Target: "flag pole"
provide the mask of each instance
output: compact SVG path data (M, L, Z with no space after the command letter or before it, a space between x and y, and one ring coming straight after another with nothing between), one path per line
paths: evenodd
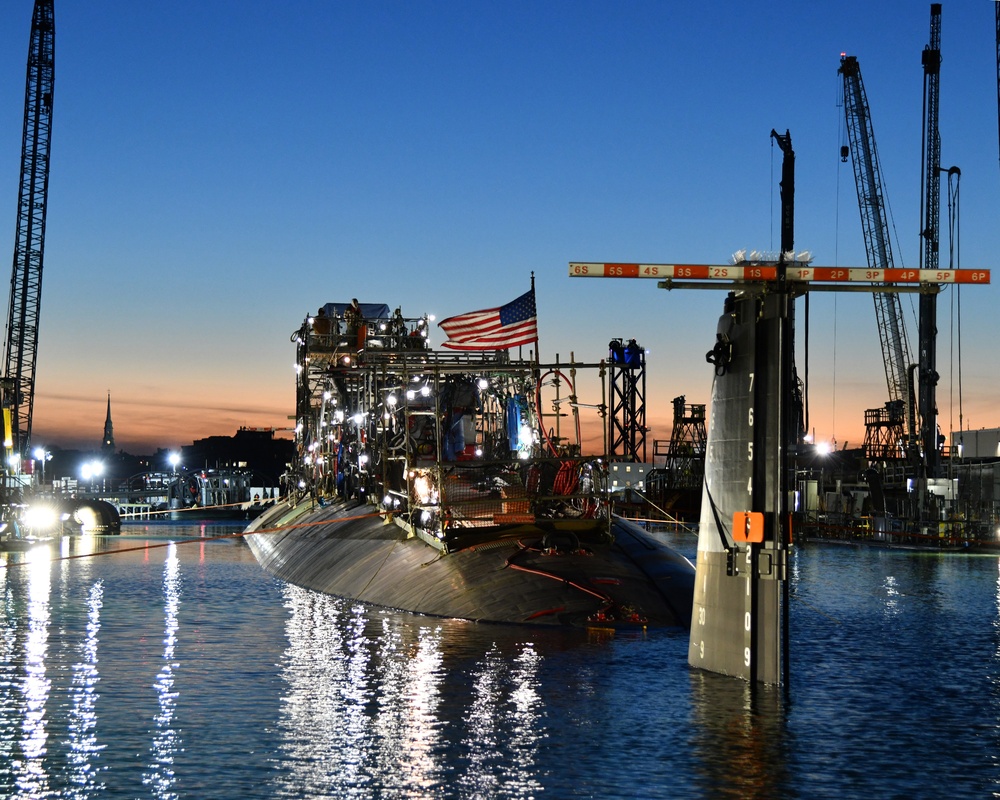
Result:
M537 306L537 298L535 294L535 274L533 269L530 274L532 299L535 305L536 331L535 354L535 363L539 365L541 361L540 356L540 351L539 342L537 336L537 321L538 317Z

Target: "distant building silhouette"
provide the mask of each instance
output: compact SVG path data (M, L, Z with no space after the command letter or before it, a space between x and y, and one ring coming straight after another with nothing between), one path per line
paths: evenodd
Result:
M295 457L295 445L292 440L275 438L273 429L260 429L241 427L234 436L214 436L194 441L192 445L181 447L182 462L187 469L248 469L260 472L276 481L286 470L288 465Z
M111 413L110 392L108 392L107 411L103 438L100 452L104 455L112 455L115 451L115 446Z
M232 436L212 436L181 447L182 462L178 469L191 470L233 469L257 472L269 480L260 485L275 485L295 457L295 444L293 440L275 437L275 430L268 428L259 429L242 427ZM171 472L172 468L168 460L169 453L177 449L158 448L153 455L132 455L124 451L115 452L109 400L105 435L99 454L94 451L66 450L55 445L51 447L52 461L46 466L46 474L53 478L81 478L81 466L98 458L103 464L105 480L109 486L117 486L119 482L148 471Z

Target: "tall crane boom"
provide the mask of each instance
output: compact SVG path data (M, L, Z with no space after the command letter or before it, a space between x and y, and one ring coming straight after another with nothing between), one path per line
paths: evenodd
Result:
M923 225L921 235L923 239L923 257L920 269L936 270L938 266L939 247L940 185L940 138L938 129L941 55L941 4L931 4L930 42L921 54L924 73L924 119L925 123L923 145L924 167L924 193L922 205Z
M54 76L54 38L55 32L53 0L35 0L28 55L19 199L5 350L4 413L10 419L9 441L5 433L5 447L23 455L30 440L33 408L38 324L42 278L49 167L49 155Z
M839 72L843 77L844 110L857 190L858 200L869 268L874 270L890 269L894 267L890 233L882 184L879 161L869 107L857 58L853 56L842 56ZM891 292L873 292L878 331L882 349L890 401L902 404L908 432L913 431L912 390L909 379L910 353L898 294Z
M922 54L924 77L924 95L923 178L924 194L921 202L923 247L920 268L937 272L939 251L940 177L939 95L940 91L941 41L941 3L935 3L931 5L930 28L930 41ZM921 423L921 441L927 478L936 478L940 469L940 453L937 430L936 385L939 377L936 368L936 293L921 293L919 304L919 387L918 406Z

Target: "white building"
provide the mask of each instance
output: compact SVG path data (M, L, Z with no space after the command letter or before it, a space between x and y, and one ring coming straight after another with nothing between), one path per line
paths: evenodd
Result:
M988 428L990 429L968 430L957 432L953 432L951 436L951 453L953 457L969 459L1000 458L1000 428Z

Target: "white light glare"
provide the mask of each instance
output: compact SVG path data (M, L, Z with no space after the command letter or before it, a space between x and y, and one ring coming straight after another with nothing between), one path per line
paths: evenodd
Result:
M30 529L35 531L46 530L53 528L58 520L58 515L52 507L48 506L29 506L24 513L24 521L26 526Z

